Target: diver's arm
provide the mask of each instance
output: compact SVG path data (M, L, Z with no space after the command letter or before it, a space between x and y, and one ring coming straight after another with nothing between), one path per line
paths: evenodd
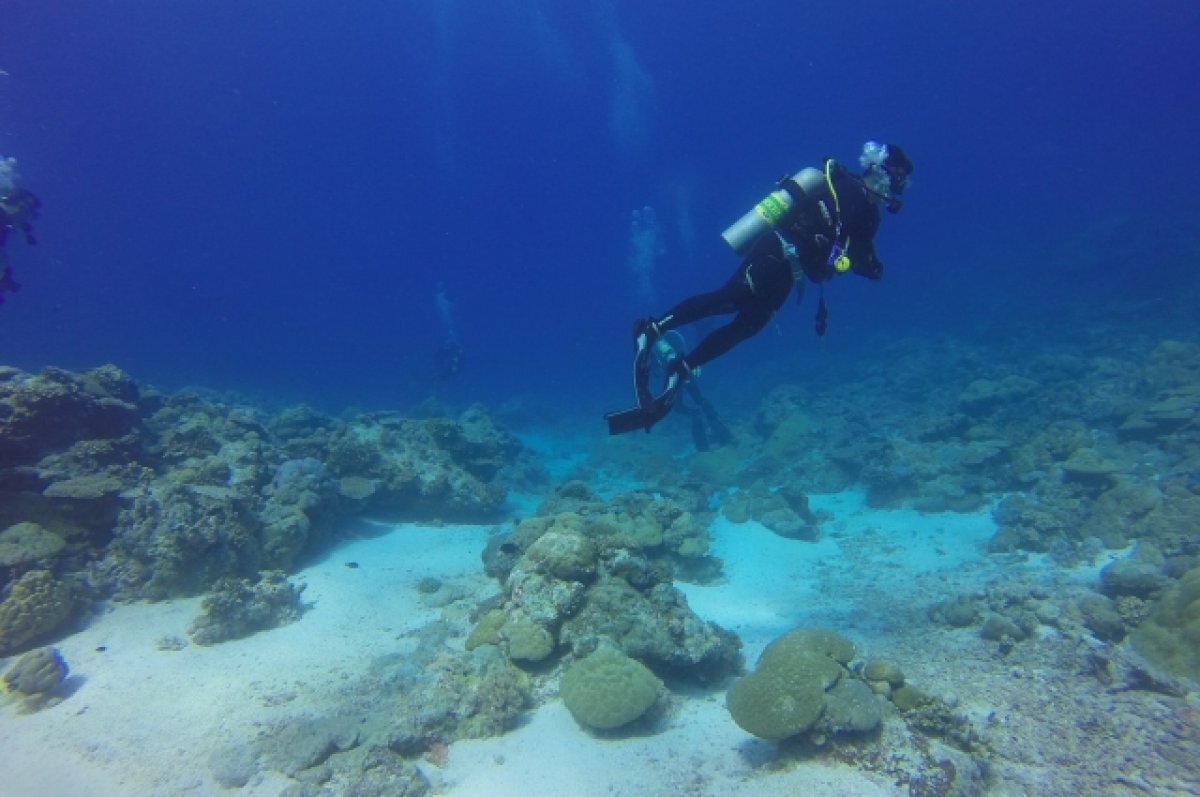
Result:
M878 258L872 239L852 239L848 252L851 262L851 268L855 273L872 280L879 280L882 276L884 265Z

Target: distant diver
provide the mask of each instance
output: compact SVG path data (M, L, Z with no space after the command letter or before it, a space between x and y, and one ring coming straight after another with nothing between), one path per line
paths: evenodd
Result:
M634 326L635 357L634 361L635 407L605 415L611 435L651 428L673 410L681 390L703 366L759 332L782 306L798 279L802 290L804 276L822 288L815 319L816 334L823 337L829 324L822 284L839 274L850 271L874 281L882 277L883 265L875 253L874 238L881 222L880 205L893 214L899 212L913 169L913 163L898 145L868 141L859 158L863 173L857 176L831 158L826 158L822 168L807 167L780 180L776 189L724 232L722 237L743 260L729 280L717 290L687 298L661 317L639 319ZM655 343L668 331L707 317L735 313L731 321L707 335L689 354L674 356L666 365L663 389L656 395L650 389L650 369Z
M675 410L689 418L693 443L698 452L710 451L714 446L724 446L734 443L734 436L714 406L700 390L697 377L686 381L675 405ZM653 366L665 372L669 365L687 348L683 336L675 329L658 338L653 347Z
M21 286L15 279L5 248L10 231L19 233L28 246L37 243L31 222L40 214L41 200L31 192L17 184L16 159L0 157L0 304L4 303L4 294L17 292Z
M454 336L444 341L436 348L433 355L434 373L434 380L436 384L444 384L452 380L461 374L465 367L465 355L462 347Z

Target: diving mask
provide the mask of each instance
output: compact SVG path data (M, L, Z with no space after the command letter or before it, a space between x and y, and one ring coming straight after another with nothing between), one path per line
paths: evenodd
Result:
M860 159L860 165L864 168L863 181L867 188L879 197L889 212L897 213L903 205L900 197L910 185L913 163L898 145L869 141L864 146Z

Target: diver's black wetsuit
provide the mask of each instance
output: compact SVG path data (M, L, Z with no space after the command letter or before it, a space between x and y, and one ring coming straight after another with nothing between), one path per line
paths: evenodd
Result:
M795 258L803 273L814 282L823 282L838 273L830 261L835 240L850 258L852 271L871 279L879 279L883 267L875 253L873 239L880 223L880 212L860 180L835 163L830 173L837 196L837 203L824 181L818 190L805 194L777 225L778 234L762 234L731 278L719 289L686 299L655 323L662 332L714 315L737 313L731 322L707 335L684 359L689 367L696 368L722 355L739 343L760 331L785 302L795 282L792 266L780 236L795 248ZM836 228L840 216L841 236Z
M30 192L22 188L18 188L0 199L0 304L4 303L4 293L14 293L22 287L16 282L4 250L10 229L20 232L27 244L34 245L36 241L31 222L37 215L41 205L40 200Z

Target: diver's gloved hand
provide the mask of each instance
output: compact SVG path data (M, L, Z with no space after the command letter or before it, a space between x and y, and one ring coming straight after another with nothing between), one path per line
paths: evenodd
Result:
M852 263L852 268L854 272L871 280L879 280L882 276L884 267L883 264L875 255L869 257L857 259Z

